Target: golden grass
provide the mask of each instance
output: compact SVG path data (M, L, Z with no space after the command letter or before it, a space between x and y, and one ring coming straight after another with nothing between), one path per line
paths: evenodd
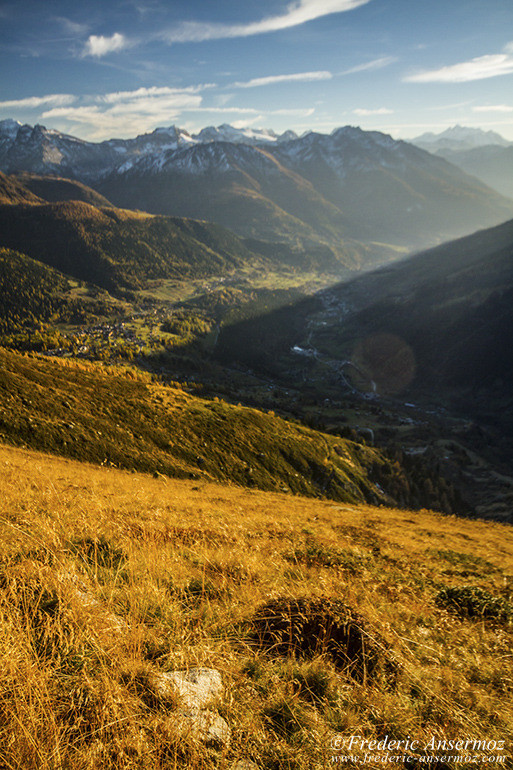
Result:
M513 574L513 537L509 526L431 514L334 503L195 481L179 481L87 465L24 450L0 447L0 767L28 770L100 768L232 768L238 759L252 759L260 768L319 768L333 766L330 742L339 735L418 740L475 738L510 742L513 737L511 622L471 621L437 607L434 597L443 586L475 585L510 600ZM356 681L323 654L310 658L285 658L259 648L252 633L252 618L259 607L276 597L342 600L366 619L367 626L385 641L400 670L395 685L380 675ZM222 672L226 692L218 710L232 728L231 742L222 749L207 748L185 729L170 704L153 703L140 687L148 670L169 671L197 666L213 667ZM352 752L363 758L365 751L354 747Z

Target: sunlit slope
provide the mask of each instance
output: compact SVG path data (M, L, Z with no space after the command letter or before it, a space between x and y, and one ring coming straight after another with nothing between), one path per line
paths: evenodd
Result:
M265 489L282 489L300 494L330 497L341 500L383 500L387 497L368 477L372 468L376 473L386 462L375 449L315 431L265 412L198 398L179 388L154 384L149 376L91 365L19 355L0 349L0 439L17 444L103 464L155 472L172 476L214 479Z
M8 176L0 172L0 205L13 205L21 203L42 203L41 199L27 188L18 180L14 177Z
M500 754L508 767L513 730L511 683L513 540L510 527L437 515L335 503L188 480L157 479L0 446L0 592L1 620L0 669L0 758L4 767L37 770L54 767L141 770L235 768L237 762L252 760L256 767L318 770L332 765L332 757L347 755L336 741L356 734L365 740L410 740L408 766L421 769L437 753L431 742L475 739L500 742L504 749L474 751L480 762ZM227 729L219 738L205 736L184 713L179 699L158 692L165 673L199 668L216 669L222 680L221 692L202 713L204 720L220 715ZM351 645L342 659L335 642L351 628ZM365 761L365 744L352 747L356 765ZM447 770L474 765L445 759ZM270 645L265 630L275 628L277 644Z
M44 201L51 202L67 201L72 200L85 202L98 207L103 207L112 205L108 200L90 187L74 179L67 179L56 176L43 176L35 174L23 173L16 177L23 186Z

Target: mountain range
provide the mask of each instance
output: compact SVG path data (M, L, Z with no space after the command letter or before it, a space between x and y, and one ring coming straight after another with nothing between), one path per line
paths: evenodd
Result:
M162 128L130 140L110 140L96 144L38 126L32 127L7 120L0 123L0 167L4 172L59 176L88 184L118 207L140 209L151 213L211 220L225 226L245 237L286 243L307 252L319 248L332 250L343 266L357 267L390 260L395 248L418 249L503 221L513 214L513 202L441 158L379 132L370 132L348 126L327 135L310 132L299 137L290 131L278 136L269 131L239 130L229 126L209 127L194 135L176 127Z
M498 133L491 130L486 131L482 129L455 125L439 133L427 132L411 140L413 144L422 148L430 152L438 152L442 150L459 151L466 151L481 147L493 145L500 147L505 147L512 146L513 142L507 140Z
M439 134L429 133L412 140L416 145L447 160L461 169L466 173L476 177L491 187L507 197L513 197L513 142L508 141L495 132L478 129L455 126Z

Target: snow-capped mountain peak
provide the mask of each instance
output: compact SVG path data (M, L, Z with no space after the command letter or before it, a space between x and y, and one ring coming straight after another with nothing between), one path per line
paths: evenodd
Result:
M22 124L18 121L11 119L5 119L0 121L0 135L7 134L15 136Z
M203 129L194 137L198 141L204 143L217 141L218 142L230 142L238 144L247 144L251 145L262 144L274 144L283 141L298 137L294 132L288 131L281 135L276 134L273 130L268 129L236 128L228 124L224 124L218 127L210 126Z
M462 126L458 124L439 133L427 132L412 140L412 143L429 150L451 149L452 150L466 150L484 146L495 145L506 147L512 144L495 131L487 131L477 128Z

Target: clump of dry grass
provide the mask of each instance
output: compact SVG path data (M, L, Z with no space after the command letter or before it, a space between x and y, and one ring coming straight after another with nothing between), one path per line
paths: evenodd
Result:
M334 753L331 744L335 736L428 740L473 737L511 741L513 730L511 647L513 632L510 620L461 617L436 604L437 595L470 585L472 595L510 599L513 570L513 539L507 526L438 515L332 503L201 482L169 480L93 467L20 450L0 448L0 767L31 770L94 769L232 768L237 760L252 759L258 767L308 769L330 766ZM200 667L213 667L222 673L225 692L217 708L232 730L230 743L206 746L179 716L176 702L149 697L144 685L151 673ZM295 607L310 625L322 616L324 628L359 628L372 647L369 663L393 660L397 670L392 682L386 675L353 676L330 649L330 638L314 628L305 655L284 642L294 623L277 627L280 650L261 644L254 634L254 620L273 607L291 618ZM365 750L355 747L353 752L362 759Z

